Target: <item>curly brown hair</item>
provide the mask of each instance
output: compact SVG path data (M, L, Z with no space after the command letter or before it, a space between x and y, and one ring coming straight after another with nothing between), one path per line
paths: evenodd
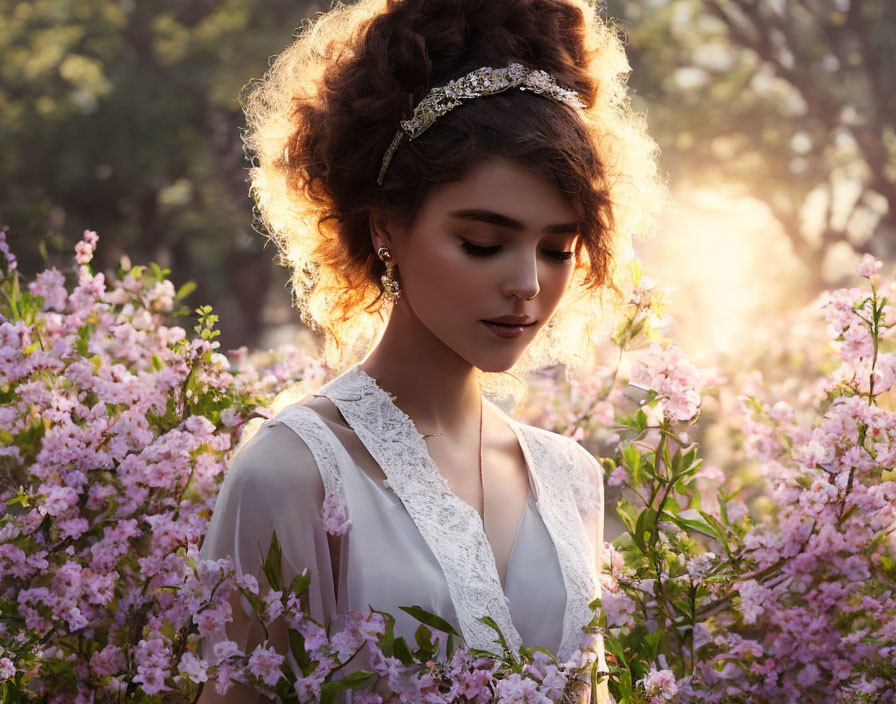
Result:
M629 69L619 36L585 0L365 0L319 15L305 25L261 81L250 84L245 103L248 124L244 139L258 161L251 172L252 188L262 222L293 273L294 302L306 323L324 336L324 362L339 368L362 357L385 322L381 277L383 265L374 252L368 221L377 208L408 224L430 192L439 185L460 179L476 164L493 156L511 159L551 179L568 196L583 224L577 244L575 274L563 301L513 370L519 374L554 361L574 366L585 360L596 332L606 323L604 293L622 296L616 263L633 236L648 236L667 193L655 163L656 144L647 136L643 118L630 109L626 84ZM375 183L384 155L399 125L429 90L483 66L503 67L513 62L548 71L562 87L575 90L586 106L583 111L519 89L464 102L414 141L404 141L394 155L382 187Z

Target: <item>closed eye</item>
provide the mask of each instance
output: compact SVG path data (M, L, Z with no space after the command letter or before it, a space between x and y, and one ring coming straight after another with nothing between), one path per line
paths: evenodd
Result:
M494 255L502 249L500 245L485 247L477 245L465 240L462 240L462 249L470 255L477 257L484 257ZM541 250L549 257L562 261L568 261L573 255L573 251L565 251L546 249Z

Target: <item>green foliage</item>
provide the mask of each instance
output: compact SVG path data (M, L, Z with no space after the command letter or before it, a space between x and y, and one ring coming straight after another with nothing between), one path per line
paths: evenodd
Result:
M243 119L239 101L242 87L265 72L268 58L289 43L293 31L316 6L312 1L260 0L173 0L114 2L103 0L11 0L0 4L0 131L3 138L3 157L0 161L0 224L14 232L23 270L34 271L62 252L88 228L104 232L104 245L143 260L170 253L178 280L195 279L215 306L230 293L226 276L228 250L235 246L261 248L261 238L250 237L251 205L245 183L245 165L239 131Z

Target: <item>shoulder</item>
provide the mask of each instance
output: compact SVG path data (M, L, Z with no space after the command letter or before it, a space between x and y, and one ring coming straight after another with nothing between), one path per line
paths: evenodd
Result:
M236 488L261 494L271 501L298 494L308 494L323 499L323 483L316 459L305 437L288 424L275 417L264 422L252 436L236 453L230 463L226 481Z

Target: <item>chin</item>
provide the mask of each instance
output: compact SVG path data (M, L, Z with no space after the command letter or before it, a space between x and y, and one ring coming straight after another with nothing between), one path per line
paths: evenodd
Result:
M519 361L519 354L512 359L487 359L479 360L473 364L483 372L492 373L499 373L508 371Z

